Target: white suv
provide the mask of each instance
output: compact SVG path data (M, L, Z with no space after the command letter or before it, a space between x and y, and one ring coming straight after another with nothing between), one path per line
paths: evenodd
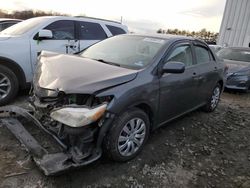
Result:
M12 100L20 88L26 87L32 80L37 58L41 51L45 50L62 53L68 53L73 54L78 52L99 41L117 34L124 34L128 32L127 27L118 22L85 17L74 17L50 16L48 17L40 17L34 18L24 21L9 28L0 33L0 105L6 104Z

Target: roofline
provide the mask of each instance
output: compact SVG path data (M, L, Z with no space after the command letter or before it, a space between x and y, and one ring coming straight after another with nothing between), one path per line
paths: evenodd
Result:
M121 22L117 21L110 20L106 19L99 18L84 16L75 16L73 17L80 18L84 18L97 20L106 21L115 23L119 24L123 24Z
M127 35L134 36L149 37L161 39L170 40L180 39L185 40L190 40L195 41L195 40L203 42L205 42L201 40L193 37L179 35L167 34L156 34L158 33L154 34L138 34L132 33L134 34L125 34Z
M22 19L8 18L0 18L0 21L24 21Z
M250 48L246 47L237 47L229 46L231 47L226 47L223 49L230 49L239 50L243 50L250 51Z

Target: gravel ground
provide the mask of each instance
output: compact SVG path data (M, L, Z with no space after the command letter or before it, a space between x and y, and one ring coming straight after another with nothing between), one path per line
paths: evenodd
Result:
M169 187L173 188L178 187L239 187L246 188L250 187L250 93L246 94L242 93L224 93L219 106L215 112L208 114L198 110L170 123L154 132L151 136L143 151L138 157L131 161L126 163L116 163L104 158L91 165L75 171L56 177L47 177L42 174L34 164L21 146L11 134L0 124L0 187L32 187L36 188L45 187L149 187ZM18 105L23 105L24 95L17 100Z

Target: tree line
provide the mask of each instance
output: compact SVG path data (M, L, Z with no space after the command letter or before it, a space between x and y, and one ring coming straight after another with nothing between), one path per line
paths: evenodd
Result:
M166 34L181 35L185 36L189 36L203 40L209 44L216 44L216 43L218 36L219 33L212 32L205 29L203 29L199 31L193 31L191 32L186 30L172 29L163 30L165 29L160 29L156 31L158 32L156 33Z
M66 14L62 14L57 12L47 12L39 10L36 11L32 10L16 11L12 11L14 12L9 13L4 10L0 10L0 18L8 18L21 19L23 20L35 17L44 16L67 16Z

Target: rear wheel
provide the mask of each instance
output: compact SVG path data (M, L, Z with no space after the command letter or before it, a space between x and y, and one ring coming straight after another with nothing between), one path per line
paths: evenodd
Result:
M0 106L4 105L10 102L16 95L18 91L18 80L16 76L13 71L8 68L4 66L0 65Z
M126 161L131 159L135 157L142 149L148 138L149 134L149 130L150 124L149 119L146 113L139 109L135 108L128 111L119 116L112 126L109 132L104 141L104 150L107 156L116 161Z
M216 108L217 107L219 102L222 89L221 90L221 86L218 82L214 88L210 97L208 101L207 102L207 103L203 108L204 111L209 112L213 112Z

